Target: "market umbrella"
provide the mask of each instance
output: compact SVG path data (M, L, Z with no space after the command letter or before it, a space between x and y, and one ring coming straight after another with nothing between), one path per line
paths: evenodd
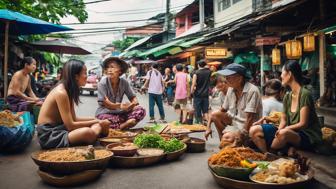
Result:
M7 74L8 70L8 38L9 34L14 35L20 35L41 34L45 34L55 32L73 30L73 29L63 26L54 24L41 20L32 17L16 12L5 9L0 9L0 28L5 34L4 58L4 96L6 99L7 93L7 88L8 78Z
M55 53L64 54L84 55L90 54L92 53L80 47L75 44L71 43L61 39L56 39L54 40L43 40L32 43L30 44L36 49L42 51Z

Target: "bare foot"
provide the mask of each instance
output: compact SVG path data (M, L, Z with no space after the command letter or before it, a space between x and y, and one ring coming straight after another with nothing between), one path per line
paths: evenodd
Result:
M134 119L131 119L127 120L124 124L123 122L120 126L121 131L122 130L134 127L137 123L138 122Z

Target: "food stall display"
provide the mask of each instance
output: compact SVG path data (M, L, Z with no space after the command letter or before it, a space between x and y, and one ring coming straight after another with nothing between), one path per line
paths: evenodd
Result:
M293 188L306 185L312 178L313 174L311 170L305 171L306 165L299 165L296 160L292 159L279 158L272 156L272 158L268 155L256 152L250 148L240 147L228 147L213 155L208 160L209 169L215 180L220 185L226 187L244 189L249 188L254 189L261 188L265 189L282 188Z
M82 184L95 179L99 177L103 172L106 168L110 159L113 155L113 153L107 150L103 149L97 149L90 145L86 147L80 147L62 148L50 150L43 150L32 153L31 157L35 163L39 168L38 173L42 180L47 183L52 185L59 186L72 186Z
M31 120L31 116L29 112L20 112L16 113L8 110L0 111L0 148L2 152L9 152L9 153L22 151L29 145L34 135L35 127Z
M171 161L179 159L183 155L186 150L187 146L181 141L173 137L171 138L163 138L160 134L156 133L143 133L136 136L131 144L125 146L123 143L117 144L109 144L106 148L114 152L115 156L111 160L111 164L115 166L122 167L138 167L145 166L157 163L162 160L167 161ZM117 155L112 147L113 146L119 146L123 148L131 146L131 147L136 146L136 148L128 149L120 149L124 152Z

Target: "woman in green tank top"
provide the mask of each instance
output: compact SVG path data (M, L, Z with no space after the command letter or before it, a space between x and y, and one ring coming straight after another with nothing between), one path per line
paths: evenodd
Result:
M280 124L278 128L275 127L271 124L262 124L262 133L258 134L258 129L251 128L250 135L257 146L263 151L266 149L262 146L267 146L274 150L278 150L290 146L306 150L313 150L314 146L322 142L322 136L321 129L315 109L314 103L310 93L302 84L303 78L301 68L297 61L290 61L283 66L281 77L283 86L289 87L292 90L286 94L283 101L283 110Z
M291 61L285 65L284 65L281 76L283 85L290 87L291 91L286 94L284 98L284 108L280 124L278 129L273 140L271 148L275 149L279 149L284 147L287 145L293 145L300 148L307 149L311 149L314 147L311 145L316 145L322 141L322 136L321 129L315 109L314 104L312 97L310 93L307 89L302 86L302 81L303 79L300 64L296 61Z

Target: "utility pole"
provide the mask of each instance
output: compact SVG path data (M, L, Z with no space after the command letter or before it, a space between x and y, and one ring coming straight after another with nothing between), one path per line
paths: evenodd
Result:
M169 31L170 29L170 0L166 0L166 9L165 22L164 29L165 31Z
M199 0L199 16L200 30L203 31L204 29L205 16L204 15L204 0Z

